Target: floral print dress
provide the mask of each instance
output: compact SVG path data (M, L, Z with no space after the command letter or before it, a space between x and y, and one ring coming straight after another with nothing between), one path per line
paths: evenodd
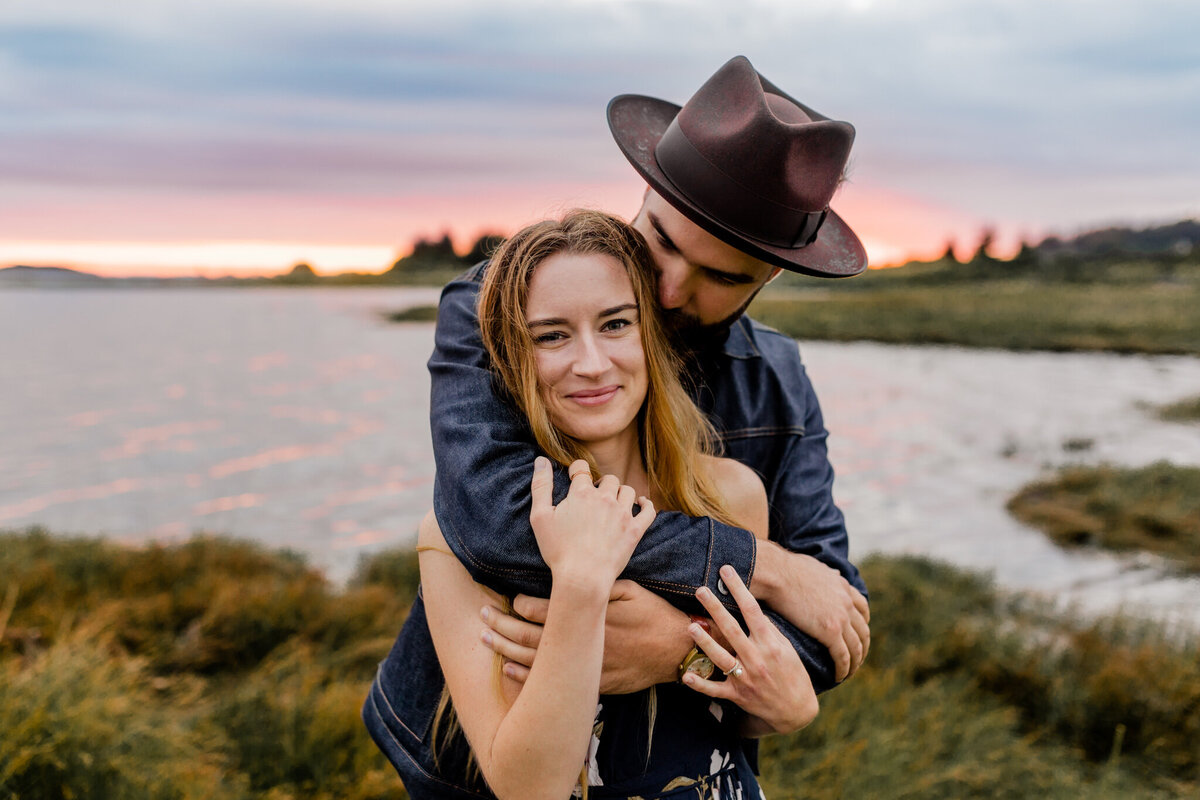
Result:
M635 694L600 696L585 768L589 799L627 798L631 800L655 800L659 798L701 798L705 800L765 800L732 722L736 710L680 685L664 684ZM582 786L576 786L575 798L582 795Z

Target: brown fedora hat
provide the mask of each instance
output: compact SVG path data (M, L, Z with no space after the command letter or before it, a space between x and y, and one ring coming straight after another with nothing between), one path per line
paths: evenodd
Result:
M843 277L861 273L867 266L865 249L850 227L828 207L844 171L855 133L850 123L831 120L790 97L759 74L745 57L737 56L716 72L683 107L641 95L619 95L607 107L608 124L619 147L651 187L683 214L717 238L760 260L789 270L824 277Z

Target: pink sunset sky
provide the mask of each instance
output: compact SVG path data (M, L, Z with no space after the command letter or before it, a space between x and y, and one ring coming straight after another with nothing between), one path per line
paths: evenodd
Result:
M832 206L859 232L876 267L939 254L951 239L968 253L986 226L997 229L1002 246L1114 224L1147 225L1200 216L1200 51L1193 42L1200 15L1194 2L935 0L833 2L624 0L385 2L378 0L212 0L201 6L176 0L15 2L0 9L0 264L70 266L111 275L276 274L303 260L322 272L383 270L418 238L450 233L461 250L483 231L508 232L525 223L582 204L632 216L643 187L608 135L603 108L616 93L642 93L681 103L730 56L744 53L771 81L828 116L849 121L858 129L851 175Z

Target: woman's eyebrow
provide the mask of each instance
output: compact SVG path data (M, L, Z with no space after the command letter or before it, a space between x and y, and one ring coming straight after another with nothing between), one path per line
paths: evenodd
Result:
M606 309L600 312L599 317L605 317L620 313L629 310L637 310L637 303L626 303Z
M542 326L553 326L564 325L566 324L566 320L562 318L544 318L546 319L532 320L527 322L528 327L531 328Z

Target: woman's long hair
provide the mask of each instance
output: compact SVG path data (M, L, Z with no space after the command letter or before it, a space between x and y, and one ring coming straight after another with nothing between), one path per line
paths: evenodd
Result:
M504 242L491 258L479 296L478 314L483 342L501 386L529 422L536 444L547 456L565 466L578 459L586 460L598 480L598 466L581 442L554 428L543 398L535 360L535 345L526 320L529 281L535 269L548 258L559 253L610 255L622 265L632 285L639 316L639 330L647 368L648 392L637 419L641 454L652 491L659 491L662 509L679 510L691 516L709 516L733 525L725 504L696 455L717 453L715 430L686 393L680 381L681 362L672 349L657 304L653 264L645 240L632 226L600 211L573 210L559 221L544 221L528 226Z

